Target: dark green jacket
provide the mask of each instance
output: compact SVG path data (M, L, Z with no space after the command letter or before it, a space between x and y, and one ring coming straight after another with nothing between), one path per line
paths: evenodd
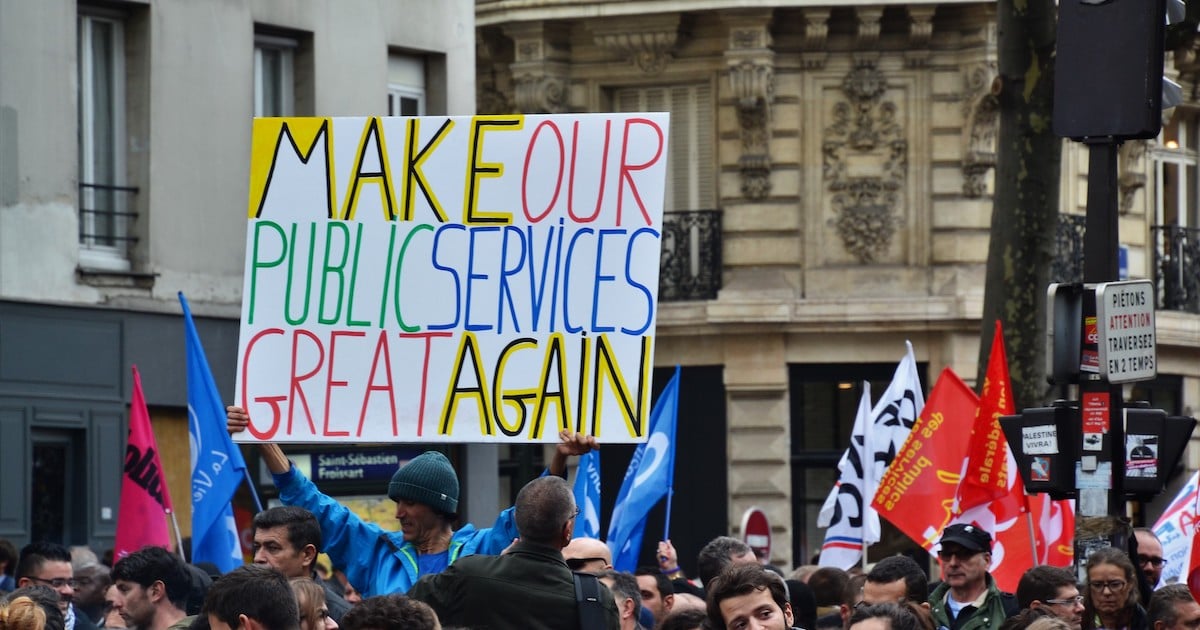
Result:
M434 609L443 625L469 627L475 630L577 630L580 626L572 573L566 565L560 550L547 546L523 541L517 543L505 554L496 556L478 555L460 558L441 573L422 577L406 594L410 597L425 602ZM601 601L606 613L606 629L619 630L619 618L612 594L607 588L600 588Z
M949 617L949 611L946 601L949 585L943 582L931 594L929 600L932 616L936 627L952 630L997 630L1007 617L1016 613L1019 609L1016 599L1012 594L1001 592L990 573L985 575L987 594L982 606L978 608L967 607L960 611L959 617L951 621Z

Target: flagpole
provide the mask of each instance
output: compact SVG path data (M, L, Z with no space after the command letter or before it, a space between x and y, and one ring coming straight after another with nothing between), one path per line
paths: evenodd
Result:
M1035 534L1035 530L1031 511L1030 511L1026 505L1026 518L1030 537L1031 555L1035 567L1042 564L1041 559L1038 555Z
M166 509L165 512L170 518L173 528L175 534L177 550L180 557L185 563L187 561L183 547L181 532L175 512L171 509Z
M257 512L263 512L263 507L260 498L257 492L251 476L248 466L243 471L249 489L255 505Z
M674 443L670 451L670 460L667 464L667 483L666 512L664 520L664 529L663 540L670 540L670 522L673 494L674 459L676 450ZM672 379L676 382L677 389L681 368L677 363L675 372ZM678 411L678 394L675 399L676 407L674 411L677 423ZM678 429L676 425L675 436L677 442L678 433Z

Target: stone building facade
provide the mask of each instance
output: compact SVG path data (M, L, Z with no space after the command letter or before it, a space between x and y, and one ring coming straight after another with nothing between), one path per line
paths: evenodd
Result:
M722 392L692 390L716 419L680 416L681 433L693 422L726 443L723 461L709 461L728 490L721 509L725 519L705 534L736 533L745 508L764 508L777 536L771 557L782 566L800 563L819 550L824 532L816 527L816 513L832 485L837 458L845 447L863 378L885 385L909 339L915 348L926 390L944 366L973 382L980 338L983 284L993 200L998 112L992 85L997 73L996 7L989 2L765 2L644 0L639 2L476 0L477 102L481 113L667 110L673 113L656 364L683 364L685 399L689 369L717 370ZM1200 368L1193 359L1200 340L1195 292L1163 274L1172 265L1194 284L1197 268L1184 269L1170 251L1192 255L1197 215L1195 100L1173 111L1162 139L1128 144L1122 151L1122 243L1129 277L1155 278L1162 297L1182 290L1180 301L1159 305L1160 379L1129 392L1176 413L1191 412L1200 400ZM1081 257L1078 239L1086 192L1087 151L1064 143L1059 281L1075 280ZM1195 69L1182 50L1167 65L1191 95Z

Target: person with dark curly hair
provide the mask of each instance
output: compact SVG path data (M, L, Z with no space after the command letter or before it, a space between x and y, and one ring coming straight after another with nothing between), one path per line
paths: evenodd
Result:
M388 595L371 597L352 607L343 619L342 630L442 630L438 618L431 607L422 602L403 595Z
M281 572L264 565L244 565L221 576L210 588L203 604L201 615L206 617L211 630L299 630L299 612L297 602L286 577Z
M135 627L139 630L181 630L187 628L192 620L185 612L192 585L191 575L181 558L159 547L147 546L126 556L117 562L112 571L111 576L120 596L116 606L121 616L129 627Z

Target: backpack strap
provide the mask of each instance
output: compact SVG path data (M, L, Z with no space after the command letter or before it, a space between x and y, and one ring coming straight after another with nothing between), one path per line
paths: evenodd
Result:
M584 573L572 572L576 599L578 606L580 626L580 630L605 630L605 612L600 601L600 583L596 576Z

